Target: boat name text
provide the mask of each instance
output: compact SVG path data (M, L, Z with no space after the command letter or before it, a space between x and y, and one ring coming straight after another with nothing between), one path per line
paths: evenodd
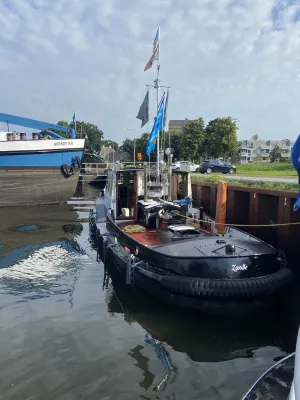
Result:
M72 145L74 144L73 141L70 141L66 142L68 141L65 141L61 142L54 142L54 146L63 146Z
M245 264L241 265L232 265L232 271L236 272L241 271L247 270L248 268L249 267Z

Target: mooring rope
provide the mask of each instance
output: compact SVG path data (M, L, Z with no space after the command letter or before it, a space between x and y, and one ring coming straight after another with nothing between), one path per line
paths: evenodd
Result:
M145 232L146 230L146 228L144 226L140 225L127 225L123 230L124 232L129 233L136 233Z
M192 219L194 223L195 222L212 224L217 225L224 225L228 227L258 227L256 228L263 227L279 227L296 225L300 225L300 222L279 223L265 224L226 224L214 221L202 220L187 216L183 215L179 213L176 213L177 216L180 216L187 219Z

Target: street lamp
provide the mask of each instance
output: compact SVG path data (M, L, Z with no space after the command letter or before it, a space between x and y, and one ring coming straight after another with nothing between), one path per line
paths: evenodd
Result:
M134 148L134 167L135 165L135 157L136 159L135 154L135 129L133 128L125 128L125 130L129 130L133 131L134 135L134 144L133 142Z

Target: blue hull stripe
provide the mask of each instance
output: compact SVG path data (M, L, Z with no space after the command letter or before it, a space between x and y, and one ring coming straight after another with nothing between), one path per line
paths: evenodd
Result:
M63 152L41 153L32 153L24 154L0 155L0 168L3 167L59 167L63 164L71 165L74 161L74 159L77 155L82 160L83 150L71 150Z

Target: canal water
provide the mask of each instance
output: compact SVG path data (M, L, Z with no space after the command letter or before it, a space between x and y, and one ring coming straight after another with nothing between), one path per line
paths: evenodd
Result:
M97 254L89 237L88 212L93 205L87 204L85 200L93 199L97 190L88 185L84 193L67 205L0 209L0 400L85 400L182 399L187 400L198 399L239 399L262 373L276 361L294 350L298 321L293 312L293 301L287 302L283 298L280 306L274 312L255 317L214 317L171 310L167 307L140 294L132 294L130 288L112 283L103 264L97 258Z

